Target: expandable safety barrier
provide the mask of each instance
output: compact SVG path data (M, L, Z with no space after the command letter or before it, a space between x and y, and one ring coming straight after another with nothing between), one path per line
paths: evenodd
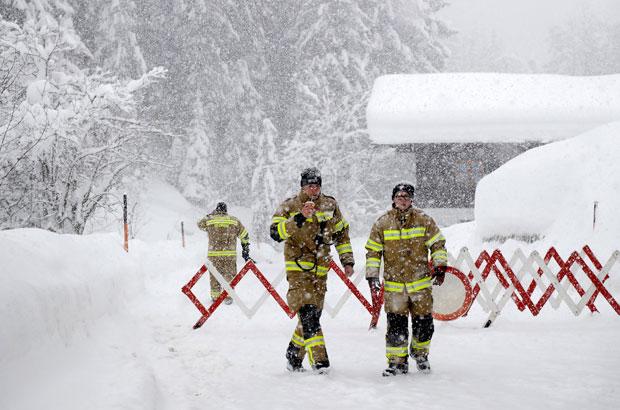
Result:
M615 251L603 266L588 246L584 246L581 252L573 251L565 261L554 248L549 248L544 257L535 251L527 255L518 248L508 260L499 249L489 253L483 250L474 261L468 249L464 247L455 258L450 254L447 275L458 286L449 291L457 302L449 309L432 313L434 318L440 320L453 320L466 315L475 300L489 315L484 327L490 326L511 298L521 312L528 309L535 317L548 301L556 310L563 301L575 315L579 315L586 306L592 312L597 312L594 302L600 293L619 316L620 306L604 285L611 269L620 257L620 251ZM188 297L202 314L194 327L199 329L229 295L248 318L252 317L270 296L275 300L289 318L296 316L275 289L285 277L284 270L270 283L254 263L249 260L229 284L208 260L181 290ZM383 287L379 294L373 294L370 303L360 292L358 286L364 275L358 274L353 282L333 260L330 267L348 288L333 307L325 301L324 311L334 318L350 297L354 296L371 316L371 328L376 326L383 301ZM208 308L203 305L192 291L193 286L208 270L225 289ZM249 307L244 303L234 289L250 270L265 288L265 292L253 306ZM590 282L585 291L577 276ZM435 299L444 297L439 291L441 287L434 290ZM569 293L575 291L580 299L575 302ZM534 301L536 293L541 294L538 300ZM526 275L532 277L528 282ZM448 288L444 282L443 289ZM586 258L592 265L588 265Z
M462 248L456 258L449 254L449 264L455 268L468 273L467 277L473 285L472 301L477 301L484 311L490 313L484 327L488 327L497 317L511 298L520 311L529 310L533 316L537 316L548 301L556 310L563 302L576 317L587 307L592 312L598 311L594 303L600 293L619 316L620 306L604 285L609 276L610 271L620 257L620 251L615 250L603 266L587 244L580 252L574 251L564 260L553 246L542 256L536 250L527 255L520 249L515 250L510 258L506 258L500 250L495 250L490 254L486 251L482 251L474 262L467 248ZM578 299L574 300L570 293L576 293ZM540 295L536 301L535 291ZM492 278L498 279L493 284ZM590 282L583 285L584 281Z

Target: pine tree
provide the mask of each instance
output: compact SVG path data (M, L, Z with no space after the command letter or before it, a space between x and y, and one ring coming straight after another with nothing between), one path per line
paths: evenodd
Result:
M252 178L251 188L252 208L253 219L252 220L252 231L258 242L269 242L269 228L274 205L277 202L275 180L274 174L275 170L275 146L274 141L277 136L277 131L269 119L263 120L263 129L258 139L258 156L256 160L256 166Z

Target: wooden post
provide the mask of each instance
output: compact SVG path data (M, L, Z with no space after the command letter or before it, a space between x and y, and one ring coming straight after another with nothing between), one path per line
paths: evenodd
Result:
M184 227L184 223L185 222L181 221L181 227L182 243L182 247L185 248L185 240Z
M123 194L123 211L124 233L124 249L127 253L128 251L128 226L127 205L127 194Z
M593 210L593 231L595 228L596 220L596 216L598 204L598 201L594 201Z

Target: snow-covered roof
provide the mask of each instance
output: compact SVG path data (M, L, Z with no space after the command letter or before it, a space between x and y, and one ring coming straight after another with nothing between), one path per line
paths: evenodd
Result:
M425 143L550 141L571 137L603 124L620 120L620 74L603 76L579 77L572 76L481 73L445 73L439 74L388 75L380 77L375 81L367 110L368 130L372 141L379 144Z

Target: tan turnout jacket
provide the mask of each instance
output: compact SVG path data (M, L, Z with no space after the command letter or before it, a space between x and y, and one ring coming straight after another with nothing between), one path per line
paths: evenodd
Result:
M239 238L241 243L245 244L249 243L249 236L247 231L239 220L235 217L226 213L220 213L218 212L207 215L198 222L198 227L208 233L209 239L208 255L209 259L216 258L236 258L236 239Z
M349 225L343 217L336 201L333 197L322 194L314 201L317 211L313 217L306 220L300 229L294 219L295 214L300 214L303 204L310 199L305 193L301 192L296 196L285 200L277 209L272 219L272 224L276 225L280 238L285 241L284 255L287 272L294 271L314 271L317 276L326 276L331 261L330 250L330 244L335 245L342 265L354 265L354 260L349 235ZM322 221L324 226L322 244L316 244L316 238L321 232L321 225Z
M433 266L447 266L447 254L445 246L445 239L434 220L419 209L412 207L404 211L393 208L380 217L372 227L370 235L365 247L367 251L366 268L366 278L378 277L382 258L384 265L385 292L399 292L405 288L408 294L431 286L429 263L429 256Z

